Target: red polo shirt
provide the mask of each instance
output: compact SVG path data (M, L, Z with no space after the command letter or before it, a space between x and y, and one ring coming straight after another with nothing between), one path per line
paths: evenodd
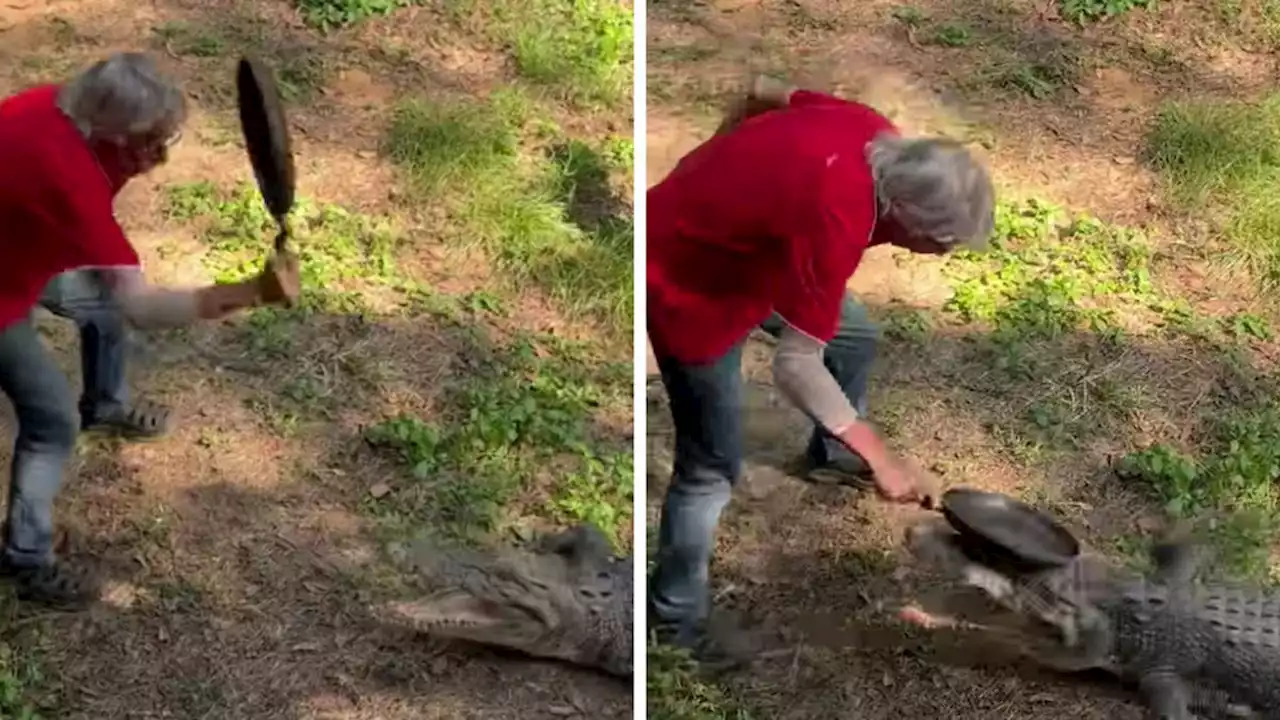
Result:
M820 93L801 91L794 94L789 107L749 119L728 134L712 138L682 159L673 171L647 194L647 321L650 340L658 354L689 363L711 362L721 356L776 310L792 326L826 343L835 336L846 286L876 230L877 201L865 149L877 134L897 131L891 122L869 107Z
M127 180L113 163L101 165L75 126L56 106L57 86L41 86L0 101L0 330L28 316L48 282L62 272L78 268L137 266L140 260L116 220L113 211L114 196Z

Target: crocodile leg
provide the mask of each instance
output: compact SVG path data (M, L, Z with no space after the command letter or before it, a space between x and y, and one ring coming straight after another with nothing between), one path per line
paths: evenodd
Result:
M595 525L588 523L581 523L561 532L545 536L540 543L540 551L561 555L578 567L593 567L608 559L613 551L609 541Z
M1198 552L1189 525L1185 523L1179 523L1150 549L1157 575L1167 586L1180 587L1190 583L1205 560L1202 553Z
M1190 691L1183 679L1175 673L1165 669L1149 670L1139 681L1139 688L1146 701L1150 720L1196 720L1190 709L1191 702Z

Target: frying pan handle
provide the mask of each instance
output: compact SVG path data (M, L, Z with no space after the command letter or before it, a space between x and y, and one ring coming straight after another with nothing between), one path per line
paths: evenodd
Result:
M276 253L279 254L285 250L289 236L289 230L287 222L284 218L277 218L277 222L279 226L279 231L274 240L274 248Z

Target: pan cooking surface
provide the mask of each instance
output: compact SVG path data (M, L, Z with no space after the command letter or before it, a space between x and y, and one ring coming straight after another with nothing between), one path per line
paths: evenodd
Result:
M969 489L951 489L942 496L942 509L949 523L964 536L991 551L1001 551L1032 565L1058 565L1066 563L1079 554L1079 543L1068 531L1045 514L1027 505L1002 494Z
M245 57L240 60L236 79L240 119L247 149L264 202L271 214L281 225L293 206L296 180L288 127L272 72L268 67L256 59Z

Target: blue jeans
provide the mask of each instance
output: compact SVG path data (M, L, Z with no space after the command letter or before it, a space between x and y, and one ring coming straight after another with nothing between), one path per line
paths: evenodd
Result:
M75 272L57 277L46 289L40 303L54 313L74 320L80 328L85 390L77 411L70 383L43 342L30 317L0 330L0 388L14 404L18 425L11 470L8 517L9 529L4 558L13 566L31 566L50 562L53 552L53 505L82 422L90 420L113 404L127 402L124 372L126 325L92 272Z
M673 475L665 498L660 521L655 569L650 581L649 604L657 622L685 625L699 621L708 613L709 568L719 517L741 472L743 451L741 416L741 362L744 339L719 359L704 365L688 365L659 355L657 361L670 404L676 435ZM846 295L837 336L825 349L824 363L861 415L867 412L866 385L879 334L863 306ZM835 439L816 427L808 447L810 461L821 466L853 454ZM760 326L768 333L778 335L784 323L776 314Z
M126 374L128 325L95 270L65 272L50 282L39 301L42 306L56 315L73 321L79 329L83 390L78 406L83 425L87 425L111 412L125 407L130 400Z

